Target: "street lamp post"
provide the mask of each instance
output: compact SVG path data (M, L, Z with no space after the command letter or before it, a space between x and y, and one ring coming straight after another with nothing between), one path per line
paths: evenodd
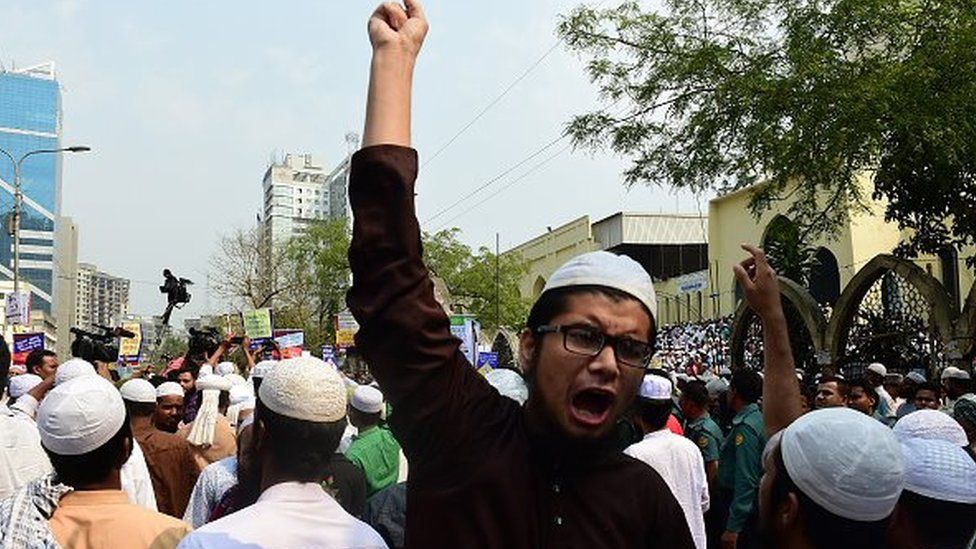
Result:
M73 146L57 149L40 149L27 152L17 160L7 151L0 147L0 152L9 159L14 169L14 201L13 224L14 259L13 271L14 293L19 294L19 239L22 202L22 195L20 178L21 164L30 156L41 154L53 154L61 152L70 152L74 153L91 151L90 147L84 146Z

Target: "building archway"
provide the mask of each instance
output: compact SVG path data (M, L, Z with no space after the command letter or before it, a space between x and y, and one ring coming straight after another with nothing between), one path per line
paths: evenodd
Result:
M542 293L544 289L546 284L546 280L542 276L538 276L535 281L533 285L533 296L537 299Z

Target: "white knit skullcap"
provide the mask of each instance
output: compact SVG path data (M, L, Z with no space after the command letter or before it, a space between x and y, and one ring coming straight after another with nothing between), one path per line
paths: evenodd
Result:
M969 380L971 376L968 372L959 368L953 366L949 366L942 371L941 378L943 380L948 379L952 379Z
M513 370L504 368L497 369L493 369L485 375L486 380L502 395L516 401L521 405L528 399L528 389L523 377Z
M37 414L37 426L43 446L53 453L61 455L81 455L92 451L102 446L118 433L125 420L125 408L119 392L110 382L97 375L83 375L56 385L41 402Z
M976 464L961 447L942 440L924 439L909 439L901 443L905 465L905 490L937 500L965 504L976 504Z
M199 390L206 390L229 391L231 387L231 382L224 377L214 374L207 374L199 377L195 383L195 387Z
M10 378L8 392L11 398L19 398L35 387L43 381L41 377L34 374L22 374Z
M156 403L156 388L149 382L143 379L130 379L123 384L119 390L121 396L124 400L141 403Z
M813 411L800 417L785 430L781 440L782 456L787 471L799 490L830 513L852 520L866 522L882 520L891 514L897 503L904 484L904 468L900 446L890 429L868 415L847 408L831 408Z
M968 440L964 429L951 417L943 412L929 409L922 409L910 413L899 419L893 428L893 432L901 443L909 439L928 439L945 441L959 447L968 446Z
M345 386L340 375L319 358L305 356L284 360L265 377L259 389L259 398L268 409L281 415L295 419L313 422L333 422L343 419L346 414L347 399Z
M58 366L55 372L55 386L78 377L89 375L98 375L93 365L85 360L78 358L71 358Z
M906 379L909 379L913 381L918 384L924 383L927 381L924 375L916 371L911 371L906 375Z
M656 318L657 310L656 296L651 277L641 265L629 257L604 251L597 251L584 254L571 259L554 272L544 288L543 293L560 288L583 286L599 286L612 288L623 292L635 298L645 306L653 319Z
M264 360L257 363L253 368L251 372L251 378L264 378L276 367L279 361L275 360Z
M243 384L245 385L235 385L230 388L229 394L230 404L232 405L241 403L248 399L254 397L254 392L253 385Z
M156 389L156 398L158 399L165 396L178 396L182 397L185 396L184 390L180 384L172 381L168 381L159 385Z
M875 373L883 377L887 375L887 371L886 367L882 364L876 362L869 365L867 368L868 371Z
M253 384L248 384L247 380L242 376L236 373L231 373L224 376L222 376L230 382L232 387L240 385L251 385Z
M224 361L217 364L215 368L215 373L218 375L225 376L229 374L236 373L237 369L236 365L232 362L228 361Z
M717 378L711 380L706 383L706 389L709 395L713 396L723 392L727 392L729 389L729 382L722 378Z
M384 407L384 401L382 392L378 389L371 386L362 385L356 388L353 393L350 404L353 408L361 412L371 414L380 413Z
M672 385L670 380L662 376L651 374L645 375L639 388L638 395L643 398L651 400L670 400L672 395Z

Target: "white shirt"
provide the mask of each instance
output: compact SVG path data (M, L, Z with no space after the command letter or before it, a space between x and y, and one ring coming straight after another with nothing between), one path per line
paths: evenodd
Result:
M697 548L706 549L706 537L703 513L708 510L710 502L703 458L697 446L685 437L673 433L666 428L646 435L642 440L624 449L624 453L649 465L665 480L682 509Z
M206 466L199 476L192 492L182 520L197 529L207 523L211 513L225 493L232 487L237 484L237 456L230 456Z
M274 485L264 491L255 504L201 527L184 538L178 547L183 549L245 547L249 549L272 548L331 548L386 549L387 545L375 530L350 515L316 483L287 482Z
M894 399L890 395L883 386L880 385L875 389L880 399L884 401L885 407L884 415L887 417L896 417L896 408Z
M6 405L0 405L0 500L9 497L18 489L32 480L52 471L49 460L41 445L38 431L34 422L25 416L10 410Z
M144 455L137 441L133 438L133 447L129 458L123 465L120 472L122 489L127 495L131 503L154 511L158 510L151 478L146 464Z

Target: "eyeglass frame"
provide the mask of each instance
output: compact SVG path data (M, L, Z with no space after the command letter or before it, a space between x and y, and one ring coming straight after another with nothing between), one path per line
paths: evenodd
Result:
M584 324L560 325L547 325L539 326L532 330L534 334L562 333L563 337L563 346L566 351L575 355L593 358L600 355L607 346L612 346L616 362L632 368L643 370L649 370L651 360L657 351L656 340L649 342L641 341L628 336L611 336L592 326ZM592 354L583 353L570 349L567 342L568 331L572 329L580 329L589 330L599 335L602 341L598 350ZM618 348L619 343L625 340L645 345L648 349L648 355L642 364L634 364L620 359Z

